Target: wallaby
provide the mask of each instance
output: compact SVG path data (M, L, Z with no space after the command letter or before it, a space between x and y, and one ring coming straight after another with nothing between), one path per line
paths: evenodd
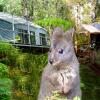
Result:
M79 63L75 54L73 43L73 37L74 29L71 29L66 32L63 32L62 29L58 28L55 28L52 34L51 39L51 43L50 50L48 56L48 63L43 72L42 77L40 89L39 93L38 100L46 100L44 99L48 96L52 96L52 92L55 91L57 91L62 95L66 96L66 100L73 100L73 98L77 96L80 97L81 97L80 83L79 68Z

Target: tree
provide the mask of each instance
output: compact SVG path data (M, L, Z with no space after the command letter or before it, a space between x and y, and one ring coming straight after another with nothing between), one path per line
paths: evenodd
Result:
M61 27L66 31L68 29L73 27L74 25L74 23L73 22L68 20L64 20L60 18L44 18L46 19L38 20L37 19L36 23L41 26L46 28L49 33L51 33L52 30L56 27Z
M95 13L96 15L96 20L100 22L100 0L97 0L96 5Z
M11 13L12 14L21 15L22 14L21 10L22 12L21 8L22 10L21 5L21 0L0 0L0 3L2 7L2 11L5 12Z
M6 12L17 15L21 16L25 16L29 18L32 22L32 20L42 19L50 17L59 17L65 19L67 19L67 7L65 1L66 0L13 0L15 1L11 0L0 0L0 10Z
M76 28L79 28L80 27L82 23L92 23L94 21L95 17L95 12L96 0L89 0L91 1L87 0L71 0L73 1L65 0L68 2L66 2L68 6L69 4L69 6L71 10L71 18L74 19L76 26Z

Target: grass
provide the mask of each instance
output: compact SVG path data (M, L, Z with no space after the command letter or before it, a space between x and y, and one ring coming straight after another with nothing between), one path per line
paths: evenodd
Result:
M17 100L18 97L20 100L23 100L24 97L24 100L37 100L38 93L40 84L41 76L43 69L47 62L47 54L40 54L38 55L34 54L22 53L17 60L17 68L13 68L12 72L13 72L15 73L11 76L15 76L13 77L15 85L17 81L18 84L17 85L16 91L15 89L16 93L14 96L14 98L17 98L14 100ZM21 94L18 94L19 93Z

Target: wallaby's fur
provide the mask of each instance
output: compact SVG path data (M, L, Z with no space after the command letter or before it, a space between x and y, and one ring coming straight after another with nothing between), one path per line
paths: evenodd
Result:
M53 91L57 91L62 95L66 96L69 100L73 100L74 97L77 96L81 97L80 83L79 70L79 63L75 54L74 50L73 41L73 37L74 29L70 29L70 30L64 33L60 28L55 28L52 34L51 39L51 46L48 57L48 63L43 72L42 77L40 89L38 100L46 100L44 99L48 96L51 96Z

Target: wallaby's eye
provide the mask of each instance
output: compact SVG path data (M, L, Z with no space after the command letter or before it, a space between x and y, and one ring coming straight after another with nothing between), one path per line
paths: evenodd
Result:
M59 53L62 54L63 54L63 49L59 50Z

